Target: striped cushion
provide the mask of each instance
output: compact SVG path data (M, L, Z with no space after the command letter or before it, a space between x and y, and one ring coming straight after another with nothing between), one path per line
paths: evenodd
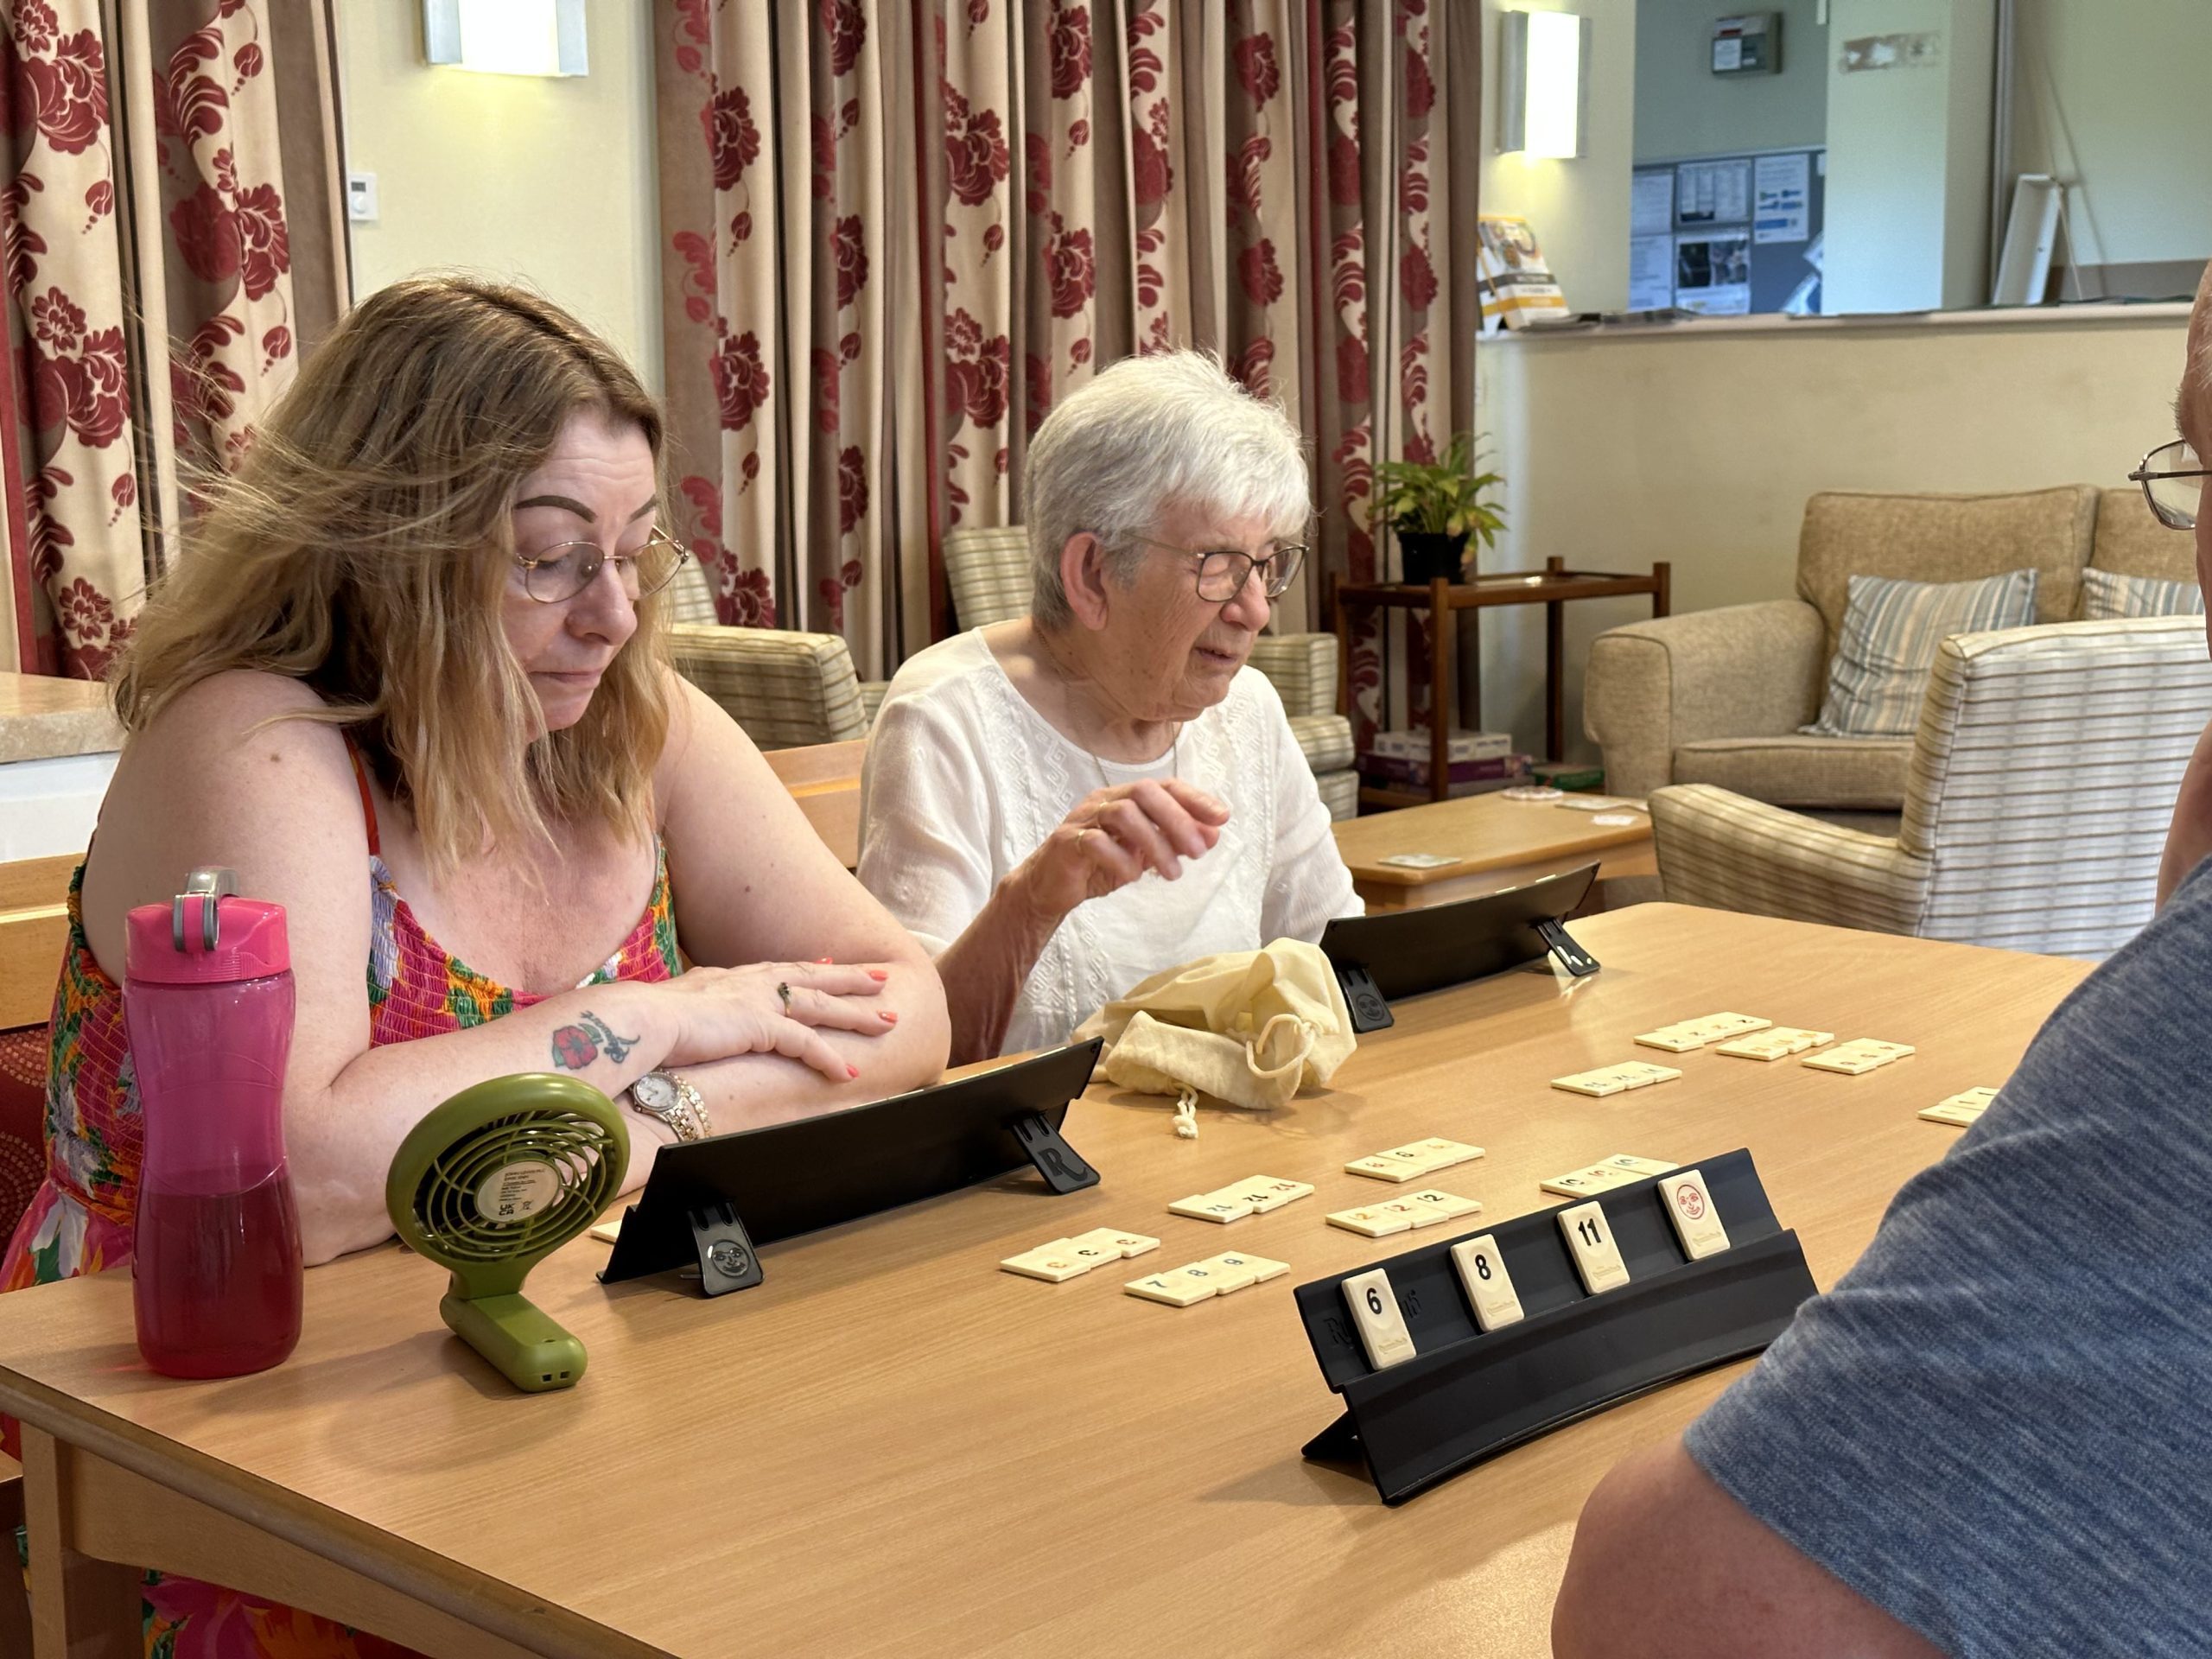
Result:
M1344 716L1332 714L1290 715L1289 727L1312 770L1318 774L1352 767L1355 753L1350 722Z
M2133 576L2092 568L2082 572L2080 620L2204 614L2205 606L2202 588L2194 581L2169 581L2141 576Z
M868 726L855 672L847 643L839 636L783 630L677 624L671 629L671 652L677 670L722 707L763 749L849 741L867 735Z
M1348 769L1317 775L1315 780L1318 791L1332 820L1341 821L1356 817L1357 810L1358 788L1357 772Z
M963 631L1028 615L1033 587L1027 530L1018 524L995 528L967 528L952 531L944 538L944 558L958 626Z
M1249 661L1273 683L1291 716L1333 714L1338 693L1338 653L1336 635L1322 632L1293 634L1263 634L1255 640Z
M1847 609L1829 673L1826 702L1817 721L1800 730L1816 736L1903 736L1913 733L1941 642L1952 634L2024 626L2035 619L2037 572L2023 569L1975 582L1936 585L1853 575L1849 580Z

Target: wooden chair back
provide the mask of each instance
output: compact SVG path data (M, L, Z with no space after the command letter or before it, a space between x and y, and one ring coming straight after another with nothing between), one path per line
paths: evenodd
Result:
M849 870L857 867L861 775L867 748L866 738L845 741L766 752L764 757L799 805L819 836Z
M47 1023L67 937L67 898L69 880L82 855L67 855L0 863L0 1031Z

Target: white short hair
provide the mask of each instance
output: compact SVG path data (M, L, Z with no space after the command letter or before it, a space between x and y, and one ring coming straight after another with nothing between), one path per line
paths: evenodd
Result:
M1087 531L1097 537L1109 556L1109 569L1123 586L1132 581L1143 550L1137 543L1171 505L1262 518L1278 540L1302 537L1310 519L1310 492L1304 441L1278 402L1258 398L1235 382L1211 353L1173 351L1128 358L1104 369L1053 408L1031 442L1026 472L1027 530L1033 577L1032 619L1041 629L1060 629L1073 620L1059 571L1062 551L1070 537Z

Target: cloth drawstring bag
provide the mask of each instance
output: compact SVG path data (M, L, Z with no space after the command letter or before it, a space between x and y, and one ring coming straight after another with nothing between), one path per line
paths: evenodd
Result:
M1249 1110L1277 1109L1305 1088L1325 1085L1357 1045L1351 1017L1334 973L1324 953L1314 944L1283 938L1258 950L1217 954L1151 976L1077 1028L1073 1039L1106 1039L1099 1071L1107 1079L1135 1091L1178 1096L1178 1133L1196 1135L1195 1101L1201 1094Z

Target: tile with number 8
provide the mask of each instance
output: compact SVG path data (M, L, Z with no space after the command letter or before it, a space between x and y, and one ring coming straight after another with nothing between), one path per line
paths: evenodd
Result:
M1452 1246L1449 1253L1471 1302L1478 1327L1485 1332L1524 1318L1524 1312L1492 1234L1485 1234Z

